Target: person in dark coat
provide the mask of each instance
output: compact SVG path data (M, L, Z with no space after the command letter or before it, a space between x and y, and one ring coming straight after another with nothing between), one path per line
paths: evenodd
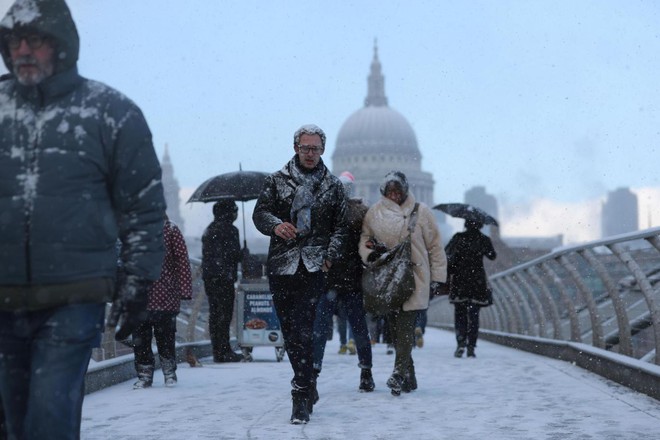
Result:
M493 261L497 256L489 237L480 232L483 224L475 221L465 220L465 231L454 235L445 248L449 262L448 271L450 282L450 290L449 301L455 306L455 329L457 346L454 355L461 358L467 348L467 357L476 357L475 350L478 336L480 307L489 305L489 288L483 263L483 256Z
M165 210L160 167L149 128L141 111L129 98L104 84L80 76L77 69L80 41L74 21L65 0L16 0L0 22L0 52L9 74L0 77L0 278L0 392L9 438L79 438L84 391L84 380L93 348L99 346L103 329L106 303L113 301L106 325L122 340L138 326L146 314L149 285L160 276L163 257L162 223ZM117 237L122 243L122 259L126 274L124 284L115 290Z
M134 361L139 380L132 386L136 389L146 388L152 385L155 362L151 339L155 337L162 370L166 386L171 387L177 384L175 344L176 340L176 318L180 311L181 300L192 300L192 280L189 257L183 236L176 224L167 219L164 224L163 233L166 252L160 278L152 284L149 290L148 317L133 333L134 353Z
M239 362L243 360L243 355L233 352L230 343L230 326L233 314L238 265L242 257L238 229L232 224L237 218L238 207L233 200L223 200L215 203L213 207L214 220L209 224L202 236L202 274L205 290L209 303L209 329L213 352L213 359L215 363L232 362Z
M341 182L331 174L321 159L325 147L326 135L317 125L303 125L295 132L293 146L295 155L281 170L267 177L253 213L254 224L261 233L270 236L270 242L267 263L269 285L285 342L286 351L294 373L291 383L293 405L291 424L307 423L316 399L315 384L313 380L313 328L319 297L325 292L326 274L342 256L342 248L346 239L346 199Z
M370 392L374 390L375 386L372 375L372 349L368 331L361 284L362 274L362 261L358 251L363 219L368 209L361 199L352 197L354 181L352 174L345 172L340 175L347 197L347 216L348 232L344 250L344 256L328 271L327 292L321 295L317 308L317 314L314 325L314 364L315 378L320 374L327 340L325 331L328 325L332 326L332 314L339 301L343 307L354 338L358 356L358 366L361 372L358 389L362 392Z

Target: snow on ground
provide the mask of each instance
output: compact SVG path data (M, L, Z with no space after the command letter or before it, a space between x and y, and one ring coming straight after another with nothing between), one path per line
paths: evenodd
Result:
M376 390L372 393L358 393L359 370L356 356L337 354L339 344L336 336L328 344L318 387L320 398L308 425L289 425L291 407L289 382L292 374L287 358L278 364L273 347L255 347L253 354L256 362L235 364L214 364L205 358L203 368L193 368L181 363L178 370L179 384L173 388L164 388L161 371L156 371L153 389L132 390L132 380L86 396L83 409L82 440L166 439L261 439L266 440L319 439L530 440L548 439L557 440L660 440L660 402L595 375L571 364L480 341L476 359L453 358L454 340L452 333L428 328L424 348L413 350L419 386L417 391L394 398L385 385L395 357L385 353L385 344L374 345L374 375Z

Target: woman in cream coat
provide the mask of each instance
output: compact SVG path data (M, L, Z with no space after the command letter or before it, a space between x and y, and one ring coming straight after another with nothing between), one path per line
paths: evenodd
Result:
M399 395L401 391L408 392L417 388L412 357L412 351L414 340L414 325L417 311L427 309L431 290L437 290L446 279L447 263L439 229L434 216L427 205L420 203L418 208L416 225L412 235L412 260L414 267L415 289L400 310L393 311L388 317L395 342L396 355L393 373L386 383L394 395ZM373 261L386 250L397 245L407 237L409 220L416 203L415 197L410 192L406 176L401 171L393 171L386 175L379 189L383 197L369 209L364 219L359 248L360 255L365 263Z

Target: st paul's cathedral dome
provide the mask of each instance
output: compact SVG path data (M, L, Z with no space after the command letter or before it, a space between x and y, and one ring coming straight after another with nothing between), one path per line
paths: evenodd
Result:
M344 171L350 171L355 178L354 196L363 198L367 204L374 204L381 196L379 189L382 178L390 171L395 170L402 171L408 178L411 190L417 200L431 206L433 202L433 179L431 174L421 170L421 155L414 130L405 117L388 105L377 47L375 47L368 83L368 91L364 107L351 114L341 127L337 137L336 146L332 156L334 174L338 175Z

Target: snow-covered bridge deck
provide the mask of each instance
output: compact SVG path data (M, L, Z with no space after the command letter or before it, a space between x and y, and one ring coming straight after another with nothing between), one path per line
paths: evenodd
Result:
M191 368L186 364L178 365L179 384L174 388L164 388L160 371L156 371L154 388L144 390L132 390L132 380L86 395L83 411L82 439L287 439L379 439L518 440L527 439L660 440L660 402L566 362L535 355L484 341L479 342L476 359L453 358L454 338L451 332L428 328L424 347L413 351L419 385L418 391L398 397L391 396L385 384L393 365L393 355L387 355L383 344L374 345L374 374L377 389L372 393L357 393L359 373L356 356L337 355L338 339L329 342L319 383L320 400L308 425L296 426L288 424L291 407L289 393L290 367L288 361L276 362L274 348L258 347L254 349L255 362L243 364L211 364L207 359L203 368Z

